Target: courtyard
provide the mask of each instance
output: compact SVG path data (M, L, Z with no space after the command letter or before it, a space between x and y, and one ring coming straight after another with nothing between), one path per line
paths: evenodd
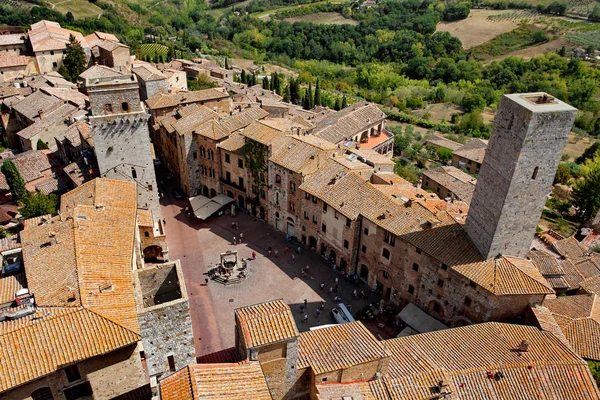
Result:
M171 260L180 259L189 296L197 357L234 346L235 339L234 324L234 309L241 307L280 298L291 306L299 331L305 331L314 326L335 323L331 313L335 296L340 296L353 315L370 303L379 302L380 295L374 292L363 282L355 283L346 279L326 263L322 257L303 247L300 254L297 253L297 244L287 242L284 234L273 229L268 224L238 210L235 217L228 215L214 215L206 221L188 217L184 209L187 205L187 200L175 200L168 190L162 200L162 211L166 224L166 230ZM248 259L255 251L257 259L248 261L248 276L241 282L230 285L224 285L211 280L206 284L208 270L220 261L220 254L227 251L238 251L238 257ZM381 326L378 321L365 324L374 334L386 338L395 336L396 326ZM362 290L368 295L367 299L355 298L353 294L355 289L359 295ZM334 287L338 278L338 290L330 294L330 287ZM300 310L306 298L307 306L304 312ZM303 276L301 270L309 266L308 273ZM321 308L321 301L325 306L318 316L316 311ZM239 229L233 229L232 222L236 222ZM268 256L269 247L273 249L273 255ZM239 243L240 233L243 233L243 242ZM233 244L233 236L238 239L238 244ZM302 321L305 315L309 316L306 322Z

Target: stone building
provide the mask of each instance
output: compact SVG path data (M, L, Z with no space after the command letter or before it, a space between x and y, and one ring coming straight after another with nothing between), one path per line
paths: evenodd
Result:
M101 65L103 65L120 70L124 67L129 67L131 62L130 50L128 46L121 44L116 36L112 34L101 32L95 32L85 37L85 39L91 48L91 52L93 57L93 61Z
M509 255L523 257L527 255L543 208L552 184L561 155L569 135L576 113L576 109L544 93L505 95L502 99L496 116L493 131L470 207L465 229L482 255L487 259L501 255Z
M229 114L231 109L231 101L227 92L223 89L207 89L196 91L165 94L167 93L158 93L146 100L147 105L152 117L152 124L156 123L158 118L170 114L178 108L192 104L203 105L212 110L220 114Z
M176 69L169 68L162 71L163 74L167 77L170 91L175 92L188 91L187 80L186 76L185 71L176 70Z
M161 72L149 63L143 63L135 62L132 67L132 71L137 77L140 89L141 100L145 100L159 93L169 93L169 82L167 77Z
M37 62L39 73L47 73L53 71L57 71L62 64L66 49L66 45L69 41L70 35L74 35L76 39L80 42L85 52L87 61L91 59L91 49L84 36L78 32L62 28L59 23L43 20L31 25L28 35L31 46Z
M297 399L331 400L348 399L388 400L393 399L487 399L510 400L515 398L515 388L519 388L519 399L536 400L543 396L554 398L600 399L600 393L585 361L553 333L540 331L537 327L497 323L486 323L387 340L378 340L359 322L320 327L315 330L299 333L289 307L281 299L235 309L236 359L229 349L201 357L201 364L191 365L160 381L160 393L163 400L192 399L264 400Z
M329 113L323 116L316 118L313 122L316 126L310 133L336 144L342 144L349 148L349 142L353 142L352 146L357 146L361 149L374 150L391 158L393 153L393 135L385 130L385 123L386 115L376 106L372 103L361 102L355 103L340 111Z
M452 166L440 166L423 172L421 187L425 190L429 190L437 194L441 199L449 198L464 201L469 204L476 186L477 179L462 171Z
M479 174L484 158L488 144L487 141L475 138L457 149L453 151L452 166L457 168L466 170L470 174L476 175Z
M160 378L169 375L195 361L195 352L189 305L183 274L178 260L171 263L157 265L135 270L134 275L136 286L136 301L138 308L138 319L144 352L143 356L146 362L148 374L152 378Z
M96 157L101 176L135 182L138 187L138 208L151 210L157 231L163 230L159 226L162 222L152 151L148 128L148 116L140 100L138 86L135 74L122 74L116 71L113 76L86 78L84 82L85 90L89 97L91 113L89 120L91 126ZM167 249L163 248L165 260Z
M238 133L234 133L225 140L218 144L218 149L220 153L221 165L221 174L224 194L235 200L238 207L247 208L250 197L249 189L248 185L239 186L239 182L249 182L246 165L245 150L244 152L245 141L244 137Z
M319 171L324 165L328 157L339 151L336 145L314 136L281 136L272 143L272 154L268 162L269 207L274 213L275 218L270 218L269 223L278 230L284 232L289 236L299 238L304 234L300 229L301 223L309 217L306 211L302 217L301 212L302 193L299 189L303 182L305 177Z
M135 239L136 215L137 208L135 186L128 182L99 180L63 196L60 215L49 218L38 218L26 221L25 228L21 233L24 274L0 277L0 324L1 330L0 351L8 356L0 358L0 397L11 400L32 399L51 399L64 400L86 397L109 400L122 395L142 395L147 392L147 379L139 356L141 338L133 289L133 274L138 251Z

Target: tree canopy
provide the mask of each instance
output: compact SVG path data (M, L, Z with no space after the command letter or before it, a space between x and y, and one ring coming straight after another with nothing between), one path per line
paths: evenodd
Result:
M25 187L25 183L14 163L12 160L7 160L2 164L1 171L5 176L7 183L9 186L12 196L15 201L22 202L27 198L28 193Z

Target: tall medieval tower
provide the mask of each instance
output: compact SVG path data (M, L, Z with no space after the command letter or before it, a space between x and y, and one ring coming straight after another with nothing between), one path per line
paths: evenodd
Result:
M113 179L132 181L136 183L138 195L138 208L151 210L155 224L162 219L148 127L149 116L141 104L137 79L134 74L125 74L115 71L114 75L106 74L85 79L85 89L90 101L92 114L89 118L91 125L96 155L101 176Z
M493 130L482 166L465 225L465 230L483 257L488 259L501 255L525 257L529 251L537 225L576 115L576 109L545 93L507 94L501 100L495 120Z

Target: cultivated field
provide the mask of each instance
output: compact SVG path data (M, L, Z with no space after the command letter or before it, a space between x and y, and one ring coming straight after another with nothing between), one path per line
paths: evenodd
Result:
M341 25L346 24L353 25L357 25L359 22L355 20L346 18L339 13L335 12L322 12L302 16L289 18L284 20L291 23L303 21L306 22L310 22L316 24L324 24Z
M495 37L503 33L508 32L516 28L519 23L519 19L503 19L491 20L487 17L494 16L498 16L504 14L510 14L514 12L510 10L498 11L500 10L481 10L477 9L471 11L468 18L459 21L449 22L440 22L437 27L437 31L446 31L450 33L461 40L464 49L468 49L475 46L482 44Z
M88 18L95 18L99 16L103 11L102 9L86 0L49 0L48 3L51 8L64 14L71 12L75 18L79 19Z
M140 45L142 56L143 61L148 57L153 61L155 57L161 55L166 58L168 51L168 47L160 44L152 43L154 44L144 44Z
M585 150L590 146L598 140L589 136L579 137L574 133L572 131L569 137L568 142L563 152L564 154L568 154L570 157L570 161L572 161L576 158L582 155Z

